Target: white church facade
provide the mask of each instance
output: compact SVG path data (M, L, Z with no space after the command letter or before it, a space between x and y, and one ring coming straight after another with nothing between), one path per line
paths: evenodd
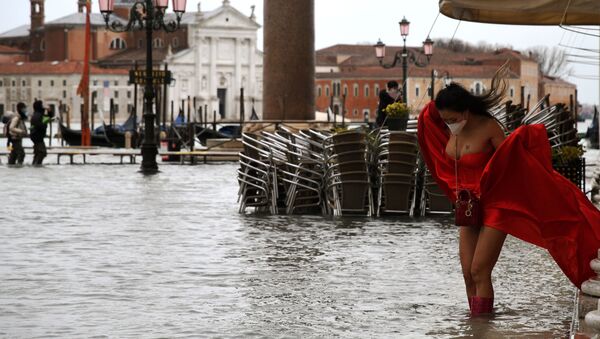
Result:
M202 12L199 4L193 22L189 24L188 36L189 48L167 57L165 61L172 73L175 82L168 90L169 99L181 106L181 101L195 98L198 107L207 107L208 115L211 119L214 111L218 119L235 121L239 120L241 107L240 97L241 89L244 88L244 108L246 121L250 118L253 106L260 118L262 114L263 54L257 47L257 33L260 28L253 13L248 16L232 7L229 0L224 0L222 6L212 11Z

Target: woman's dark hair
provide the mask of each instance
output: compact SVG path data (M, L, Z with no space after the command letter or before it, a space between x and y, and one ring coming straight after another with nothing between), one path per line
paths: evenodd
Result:
M497 70L492 79L491 87L489 91L482 95L475 95L471 93L458 83L452 83L447 87L441 90L437 95L435 99L435 105L438 110L443 110L447 109L458 112L463 112L467 110L473 114L491 117L490 110L500 104L504 98L507 87L506 77L508 72L508 61Z

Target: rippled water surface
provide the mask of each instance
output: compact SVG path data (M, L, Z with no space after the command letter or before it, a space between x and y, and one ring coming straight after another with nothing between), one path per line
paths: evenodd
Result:
M493 320L470 320L457 254L457 231L446 218L412 220L405 217L378 219L353 218L335 219L310 216L258 216L237 214L235 164L192 166L161 166L162 174L143 178L134 166L49 166L40 169L0 167L0 188L4 208L0 216L0 337L109 337L113 338L166 337L332 337L379 338L404 337L550 338L567 336L570 327L573 288L546 252L509 237L495 271L496 307L498 314Z

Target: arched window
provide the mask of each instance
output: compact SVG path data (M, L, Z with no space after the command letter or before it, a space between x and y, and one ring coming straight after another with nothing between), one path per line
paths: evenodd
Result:
M380 89L379 85L377 83L375 86L375 93L373 94L378 95L379 95Z
M359 93L359 91L358 84L354 84L354 97L358 97Z
M318 86L317 89L317 96L320 97L322 96L322 90L321 86Z
M327 86L325 88L325 93L328 98L330 95L330 88L331 87Z
M420 92L420 88L421 87L417 86L415 88L415 95L418 99Z
M481 83L477 82L475 85L475 95L481 95L482 93L482 87Z
M175 36L172 40L172 44L171 44L173 48L178 48L179 46L179 39L176 37Z
M123 39L119 37L118 37L114 39L113 39L110 44L110 49L113 50L117 50L126 49L127 47L126 41Z
M369 85L365 85L364 89L365 97L369 97L370 95L370 90Z
M164 41L160 38L155 38L153 41L153 48L163 48L164 46Z
M346 96L347 98L348 94L348 86L346 85L344 85L344 93L343 91L344 96Z
M510 96L511 98L514 97L514 89L512 86L510 89Z
M46 47L46 44L44 39L42 39L40 43L40 51L45 51Z

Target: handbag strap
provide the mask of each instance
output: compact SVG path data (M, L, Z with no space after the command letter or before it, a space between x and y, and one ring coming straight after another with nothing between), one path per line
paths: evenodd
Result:
M457 202L459 200L458 191L458 137L459 136L455 135L455 155L454 159L455 167L455 179L456 183L455 190L456 198Z

